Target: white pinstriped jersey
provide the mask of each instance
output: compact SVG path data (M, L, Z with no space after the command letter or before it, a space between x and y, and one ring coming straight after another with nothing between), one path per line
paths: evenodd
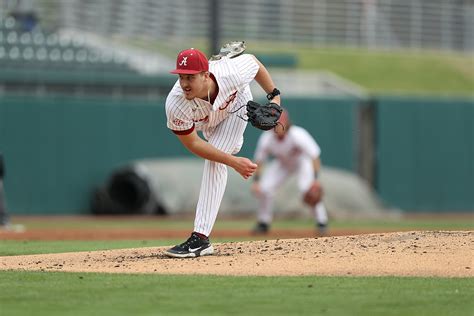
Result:
M300 158L307 157L314 159L318 158L321 153L321 149L314 139L304 128L297 126L291 126L285 136L281 141L273 131L265 131L260 137L258 141L254 157L256 162L265 160L270 156L272 156L279 160L282 165L290 168L296 166Z
M178 80L170 92L166 100L167 127L175 132L192 132L193 129L203 131L204 137L208 139L213 130L225 119L229 116L231 111L238 109L241 106L246 104L252 97L249 85L258 71L259 67L253 56L246 54L231 59L226 57L219 60L209 62L209 72L213 74L219 87L219 91L213 105L207 101L197 98L190 100L186 99Z

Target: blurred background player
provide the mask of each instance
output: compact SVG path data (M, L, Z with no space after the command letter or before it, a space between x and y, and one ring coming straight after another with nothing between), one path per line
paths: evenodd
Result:
M321 166L320 156L321 152L320 148L314 139L304 128L292 125L286 108L280 119L281 125L276 127L273 131L269 131L262 133L258 141L254 159L258 166L254 176L254 182L252 186L252 191L258 199L257 224L252 233L263 234L268 233L273 217L273 202L276 191L289 176L296 173L298 178L297 183L303 198L315 184L320 186L318 176ZM327 234L328 217L327 212L322 200L312 205L308 205L314 214L317 230L320 235ZM274 158L262 172L265 162L270 156Z
M178 53L175 70L170 73L179 74L179 79L170 92L166 100L167 125L189 151L205 160L203 175L195 216L194 229L188 240L166 251L165 254L172 257L195 257L213 254L213 248L208 239L214 225L227 183L227 166L233 167L243 178L248 179L257 170L257 165L247 158L235 156L240 150L243 144L243 136L247 123L245 119L247 102L253 98L249 85L254 79L267 94L267 98L280 106L280 96L267 69L251 54L240 54L232 58L223 56L209 62L206 56L201 51L191 48ZM197 130L201 130L206 141L197 134Z

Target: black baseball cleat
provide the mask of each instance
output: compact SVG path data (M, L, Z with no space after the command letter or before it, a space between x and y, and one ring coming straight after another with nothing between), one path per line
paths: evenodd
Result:
M253 227L252 234L257 235L263 235L268 233L269 229L269 224L261 222L258 222L254 228Z
M197 233L193 232L186 242L175 246L165 251L165 255L176 258L190 258L202 256L207 255L213 255L214 251L213 247L207 237L204 238L199 236Z

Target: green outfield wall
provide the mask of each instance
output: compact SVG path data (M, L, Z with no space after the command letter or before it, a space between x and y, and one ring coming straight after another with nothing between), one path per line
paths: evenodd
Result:
M16 214L42 214L87 213L89 208L89 199L93 189L103 181L111 169L132 159L157 156L166 153L165 147L169 154L180 153L180 148L162 123L163 117L159 107L145 102L114 102L97 99L41 98L1 98L0 113L0 146L6 157L7 174L5 184L9 209Z
M377 190L386 202L408 210L425 211L474 211L474 99L379 97L377 106L376 125L377 149L376 184Z
M103 184L112 170L136 159L186 156L190 155L166 126L164 102L136 100L113 100L106 98L34 97L2 96L0 100L0 149L5 155L7 170L5 182L8 206L12 214L87 214L93 190ZM376 185L384 200L391 205L411 210L474 210L473 165L474 158L473 105L470 100L443 101L423 99L417 100L381 98L377 106L376 125L377 139ZM285 99L285 105L290 112L294 124L305 127L321 145L323 164L356 172L359 163L357 113L360 101L348 98L301 99ZM245 142L240 154L251 158L260 132L249 125L245 133Z

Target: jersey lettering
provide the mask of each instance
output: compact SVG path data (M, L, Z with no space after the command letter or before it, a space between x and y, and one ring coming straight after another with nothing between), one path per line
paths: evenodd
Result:
M219 107L219 110L223 110L227 108L230 104L231 103L235 100L237 93L237 91L236 91L228 97L225 101L222 106Z

